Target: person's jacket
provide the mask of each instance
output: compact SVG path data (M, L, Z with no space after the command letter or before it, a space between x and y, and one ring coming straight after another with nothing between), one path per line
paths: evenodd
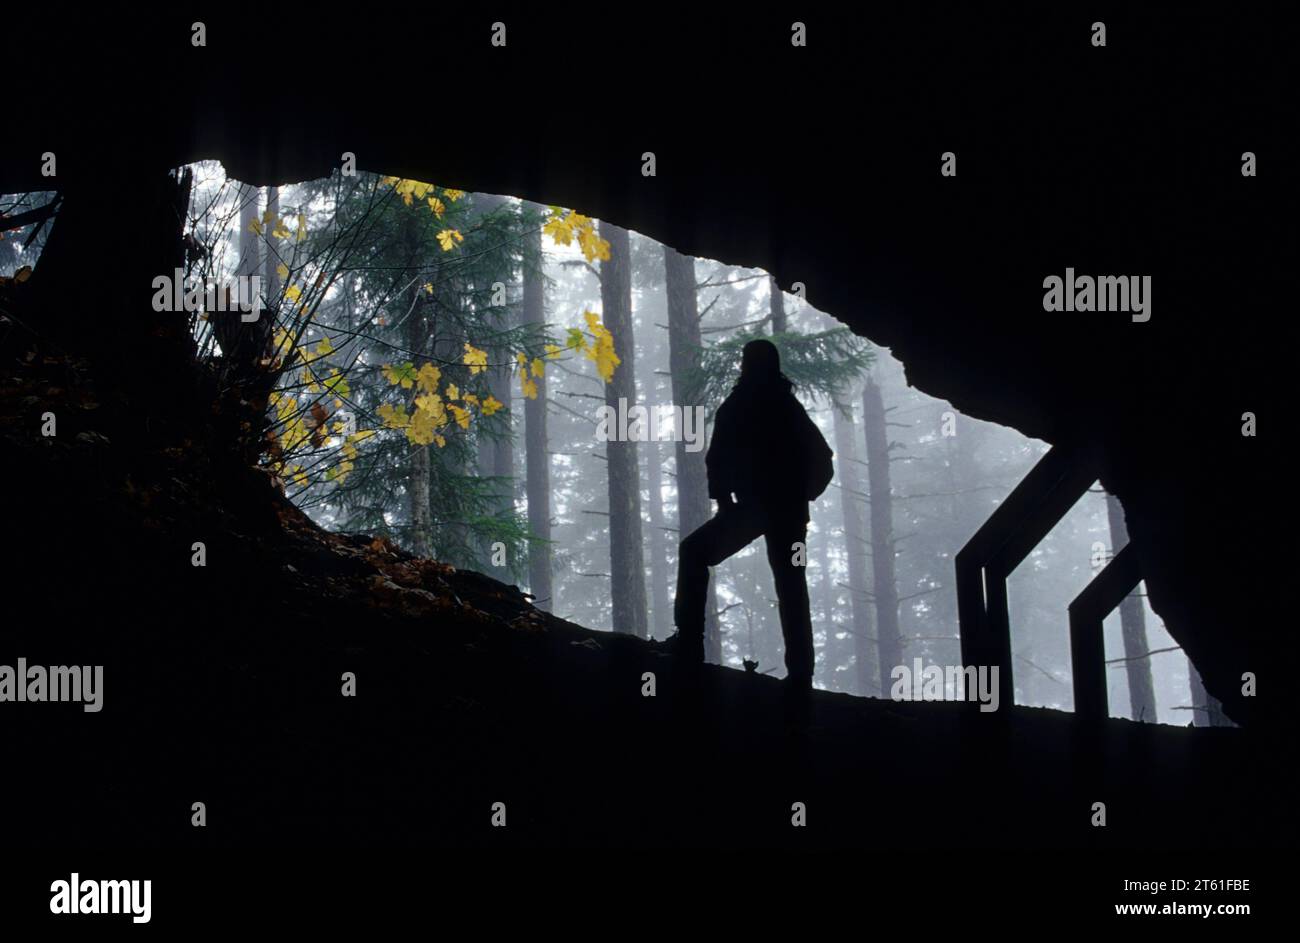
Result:
M773 515L797 514L806 524L808 517L807 504L823 492L833 476L833 453L821 433L792 392L791 384L784 376L752 380L743 376L717 411L711 443L706 454L709 498L720 500L733 493L740 504L756 503Z

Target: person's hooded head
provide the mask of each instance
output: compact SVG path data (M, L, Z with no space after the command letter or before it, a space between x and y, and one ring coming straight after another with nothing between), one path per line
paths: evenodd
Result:
M791 383L781 372L779 351L773 343L764 339L757 339L746 343L742 351L740 383L748 387L771 387L775 389L789 389Z

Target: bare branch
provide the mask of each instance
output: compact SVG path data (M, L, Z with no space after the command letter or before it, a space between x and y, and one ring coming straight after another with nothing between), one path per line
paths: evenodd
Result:
M1155 654L1178 651L1182 650L1181 646L1173 646L1149 651L1142 654L1124 658L1109 659L1105 663L1111 665L1117 665L1123 663L1145 659L1150 657Z
M1014 656L1037 670L1055 683L1064 685L1065 683L1034 662L1020 654Z

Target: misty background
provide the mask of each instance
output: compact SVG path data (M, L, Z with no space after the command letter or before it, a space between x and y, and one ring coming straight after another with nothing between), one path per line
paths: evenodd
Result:
M219 163L192 166L190 277L260 275L269 313L262 364L275 375L262 463L294 502L326 529L380 536L412 552L518 584L544 609L585 626L663 639L671 634L678 540L713 510L699 494L704 452L685 457L673 442L606 443L595 434L599 407L622 396L647 408L699 402L710 415L737 376L740 345L761 334L777 343L797 394L835 451L836 478L811 509L806 558L819 688L870 697L888 696L889 668L898 663L961 664L953 560L963 545L1048 448L1045 443L970 417L908 385L903 364L758 270L680 255L656 241L565 209L366 173L259 190L227 179ZM1008 579L1016 704L1072 710L1067 605L1127 541L1119 504L1095 484ZM1213 712L1198 679L1140 589L1104 622L1110 715L1166 724L1206 723ZM712 661L783 675L781 635L771 577L760 540L713 570ZM19 278L38 259L48 228L28 228L0 239L0 277ZM221 322L197 312L192 330L211 357L227 356ZM11 215L45 204L54 193L0 195L0 214Z

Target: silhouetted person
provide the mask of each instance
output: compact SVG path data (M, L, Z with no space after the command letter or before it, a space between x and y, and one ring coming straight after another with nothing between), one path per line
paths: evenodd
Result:
M715 516L681 541L674 618L679 632L674 642L680 655L692 662L703 662L703 643L709 567L717 565L763 535L768 559L774 575L783 635L789 688L803 690L811 688L814 656L805 567L801 564L807 557L803 546L809 519L808 504L823 492L833 474L832 451L793 393L791 382L781 373L778 350L770 341L757 340L747 343L742 351L741 377L716 414L712 439L706 457L709 496L719 505Z

